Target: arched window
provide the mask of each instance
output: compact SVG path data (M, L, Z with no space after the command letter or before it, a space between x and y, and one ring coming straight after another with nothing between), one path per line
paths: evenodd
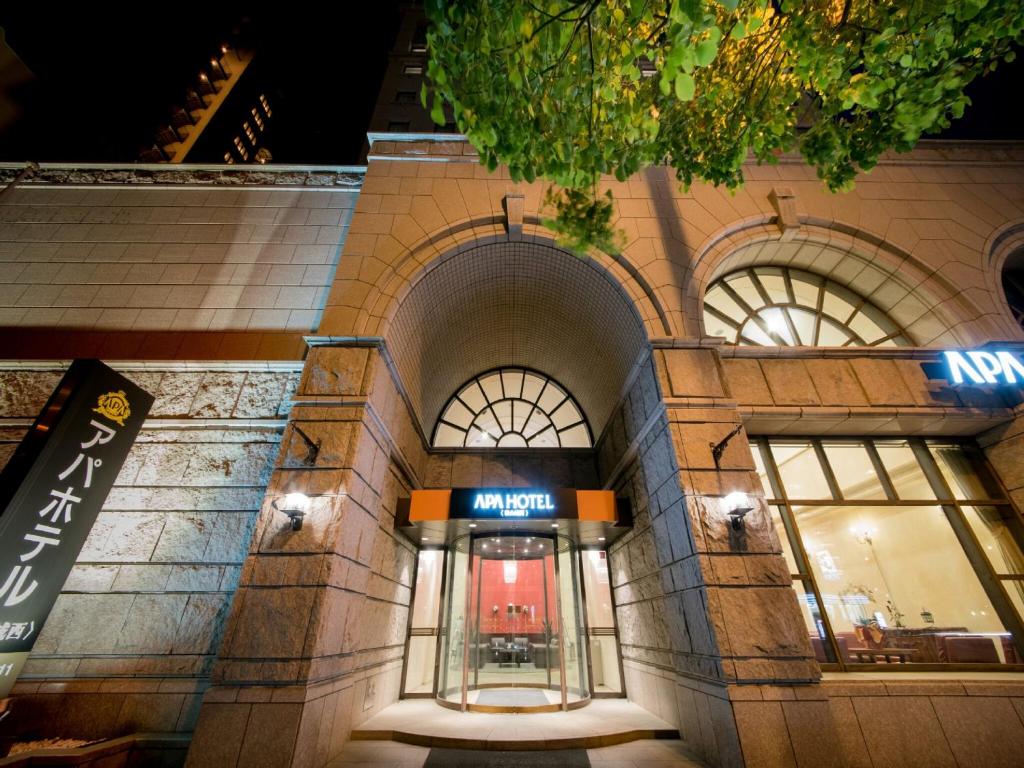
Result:
M1024 250L1019 250L1007 257L1001 276L1004 293L1011 312L1018 324L1024 327Z
M725 337L730 343L757 346L911 346L910 338L884 312L859 295L831 280L803 270L781 267L760 266L735 271L714 282L707 292L704 302L704 322L706 335Z
M592 444L590 429L573 397L551 377L526 369L509 367L480 374L462 386L446 405L435 428L432 443L434 447L446 448L479 447L515 448L589 448Z

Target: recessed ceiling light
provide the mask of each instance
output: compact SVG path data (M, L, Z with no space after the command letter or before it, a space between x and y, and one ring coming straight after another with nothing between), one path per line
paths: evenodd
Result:
M598 541L605 541L606 539L606 537L598 537Z
M559 526L559 524L557 523L552 523L551 526L553 528L558 528Z
M468 527L471 528L476 528L478 524L474 523L469 523Z

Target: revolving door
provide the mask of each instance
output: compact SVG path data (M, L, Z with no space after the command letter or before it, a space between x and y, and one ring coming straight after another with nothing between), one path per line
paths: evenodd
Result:
M518 712L566 710L585 705L590 699L586 636L577 552L570 538L555 533L473 534L455 539L449 551L446 579L447 588L442 616L437 693L439 704L462 710Z

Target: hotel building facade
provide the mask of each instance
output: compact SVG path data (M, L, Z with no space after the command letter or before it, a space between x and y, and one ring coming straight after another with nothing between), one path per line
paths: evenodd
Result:
M190 766L326 765L364 722L403 699L425 698L462 713L472 740L472 710L559 711L568 724L598 698L625 698L661 719L709 766L1015 766L1024 752L1024 560L1021 530L1024 476L1019 278L1024 252L1024 147L1008 144L924 142L910 154L888 156L848 194L830 195L799 157L745 169L746 185L735 194L701 184L683 192L665 167L602 185L613 190L622 254L564 251L543 224L543 184L514 184L502 168L490 174L460 136L373 133L365 168L142 166L0 166L0 460L10 456L73 358L99 357L157 399L14 688L2 737L164 735L164 760ZM955 376L945 352L963 353Z

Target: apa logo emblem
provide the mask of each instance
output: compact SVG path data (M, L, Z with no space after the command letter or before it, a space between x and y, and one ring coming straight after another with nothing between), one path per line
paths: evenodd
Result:
M123 427L125 426L124 420L128 418L131 414L130 406L124 390L120 390L116 392L109 392L98 397L98 407L93 409L93 411L111 420Z

